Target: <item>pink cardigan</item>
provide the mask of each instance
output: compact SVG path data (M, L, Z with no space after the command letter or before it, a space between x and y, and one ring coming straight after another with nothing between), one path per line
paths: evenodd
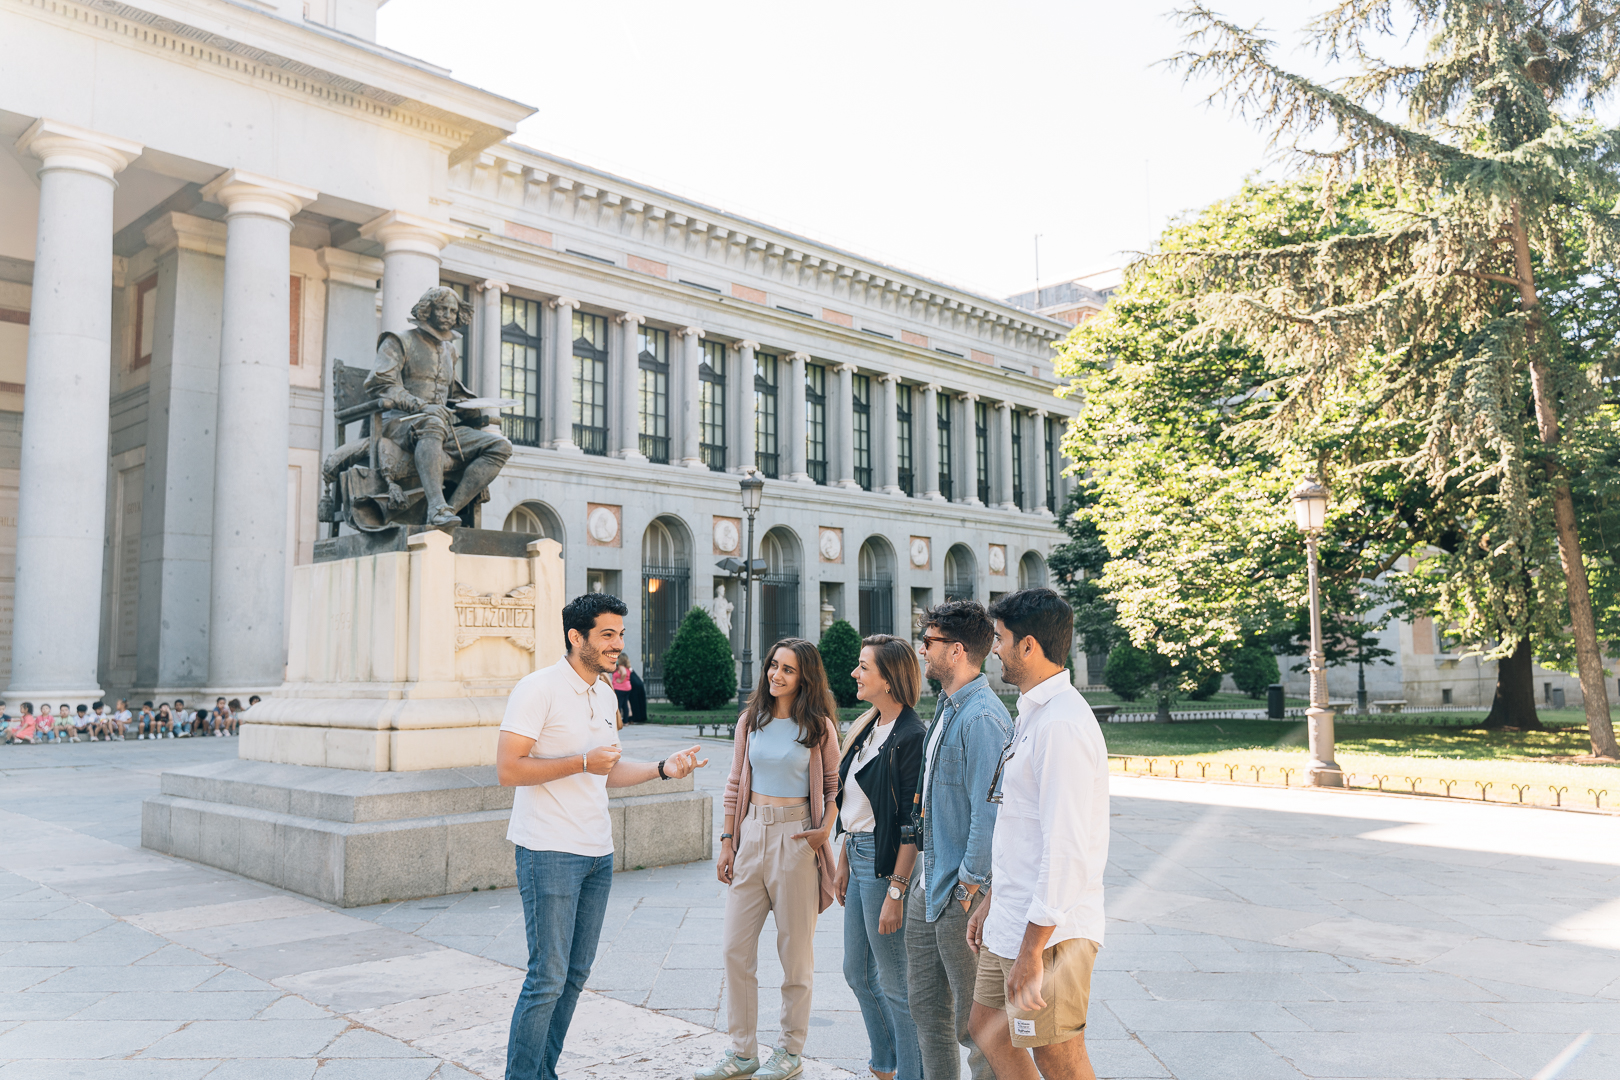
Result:
M839 782L840 755L836 724L827 721L820 742L810 748L809 772L813 779L819 771L823 781L821 789L812 788L808 793L811 829L821 829L827 807L834 804ZM748 732L745 713L738 719L733 763L727 782L723 804L725 813L733 816L735 823L734 851L741 848L747 809L751 803L751 766L748 753ZM835 899L833 876L835 858L829 844L823 844L816 852L820 891L819 911L824 912Z

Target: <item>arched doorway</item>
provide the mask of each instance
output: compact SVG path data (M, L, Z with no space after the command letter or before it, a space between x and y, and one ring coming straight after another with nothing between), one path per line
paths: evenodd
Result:
M1018 589L1038 588L1047 586L1047 569L1045 561L1041 555L1032 550L1025 553L1020 560L1018 571Z
M784 638L801 636L800 603L800 544L796 535L789 529L779 526L767 531L762 539L760 557L766 562L766 570L760 581L761 593L760 641L762 648L768 649L771 644Z
M692 548L689 531L679 519L663 514L649 523L642 540L642 676L650 697L663 697L663 657L691 603L690 590L690 555Z
M871 536L863 543L858 556L859 592L858 615L860 632L863 637L873 634L894 634L893 602L895 567L895 558L892 546L882 536Z
M943 563L944 579L944 596L946 601L970 601L976 598L976 564L971 551L965 544L955 544L947 552Z
M503 531L526 534L556 540L560 543L565 543L560 519L550 507L536 500L530 500L515 506L508 514L503 525Z

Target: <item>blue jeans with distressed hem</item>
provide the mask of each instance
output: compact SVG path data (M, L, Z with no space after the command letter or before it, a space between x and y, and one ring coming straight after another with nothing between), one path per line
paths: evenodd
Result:
M514 1011L509 1034L506 1080L557 1080L556 1065L580 994L592 966L602 928L613 874L613 855L586 856L554 851L536 851L516 846L517 877L523 904L529 959L526 977Z
M879 919L890 881L875 876L876 845L872 833L853 833L846 835L845 854L850 874L845 904L843 973L860 1006L871 1046L870 1068L881 1073L896 1073L895 1080L923 1080L918 1033L908 1008L907 957L904 923L893 934L879 934Z

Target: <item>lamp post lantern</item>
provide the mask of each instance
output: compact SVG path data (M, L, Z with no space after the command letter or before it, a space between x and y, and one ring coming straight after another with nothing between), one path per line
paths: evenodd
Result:
M1307 556L1311 642L1309 658L1310 702L1307 711L1310 761L1306 770L1313 786L1343 787L1343 775L1334 759L1334 712L1328 706L1325 657L1321 629L1318 557L1318 543L1324 527L1329 491L1314 477L1307 476L1292 494L1297 525L1305 537Z
M761 503L764 486L763 480L752 469L740 482L743 509L747 517L746 545L744 554L743 581L745 593L743 649L741 661L741 677L738 688L738 707L746 706L752 683L752 654L751 643L752 621L752 580L754 564L754 528L755 518Z

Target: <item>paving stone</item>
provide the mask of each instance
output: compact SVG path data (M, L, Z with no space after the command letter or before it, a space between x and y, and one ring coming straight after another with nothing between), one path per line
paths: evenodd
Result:
M1134 1032L1164 1031L1175 1032L1240 1032L1309 1030L1309 1025L1281 1006L1270 1002L1245 1001L1189 1001L1156 1000L1152 1001L1114 1001L1109 1006L1127 1031Z
M280 996L279 991L202 992L126 992L107 995L75 1014L81 1019L159 1020L244 1020L253 1018Z
M217 967L165 967L111 966L99 964L74 967L60 972L34 985L31 992L60 992L179 991L194 989L210 981L224 969Z
M1307 1075L1384 1080L1463 1077L1491 1080L1515 1077L1515 1072L1502 1066L1452 1035L1432 1032L1421 1034L1386 1032L1369 1039L1366 1035L1331 1032L1276 1032L1259 1036Z
M1298 1080L1303 1074L1254 1035L1234 1033L1190 1033L1150 1032L1139 1035L1140 1043L1179 1080Z
M422 1052L399 1040L377 1032L356 1028L344 1033L320 1051L321 1058L412 1058L425 1056Z
M131 1059L93 1060L17 1061L0 1064L0 1080L201 1080L205 1076L215 1080L222 1075L215 1070L221 1065L218 1061L159 1061ZM251 1080L279 1080L274 1075L261 1077L255 1076Z
M1539 1073L1575 1040L1569 1034L1466 1034L1458 1036L1458 1040L1503 1067L1527 1078ZM1559 1080L1620 1080L1620 1039L1611 1034L1599 1034L1592 1037L1572 1063L1558 1075Z
M0 1059L50 1059L127 1057L146 1049L180 1027L179 1022L119 1021L44 1020L22 1024L0 1035ZM218 1057L218 1046L210 1056Z
M238 1020L198 1021L190 1024L180 1031L150 1045L143 1056L162 1058L186 1058L219 1057L222 1048L229 1047L232 1058L313 1057L336 1038L348 1025L341 1019L324 1020Z
M406 1059L395 1057L371 1058L340 1058L324 1060L315 1074L315 1080L427 1080L435 1075L441 1063L437 1057L422 1056Z
M228 1061L219 1064L213 1072L208 1073L208 1080L311 1080L318 1066L318 1061L308 1058L259 1058L250 1060Z

